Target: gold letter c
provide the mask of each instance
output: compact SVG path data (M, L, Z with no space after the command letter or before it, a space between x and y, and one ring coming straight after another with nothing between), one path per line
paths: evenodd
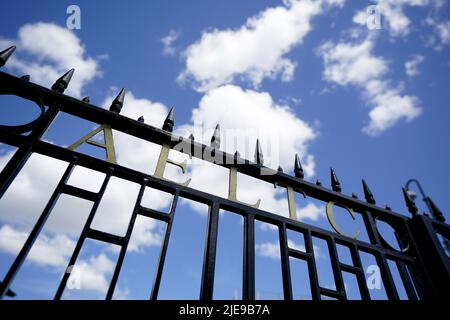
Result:
M335 203L333 201L329 201L327 205L326 210L327 217L330 224L337 233L341 235L356 239L360 236L360 231L357 231L355 235L351 237L342 232L340 228L338 226L335 219L333 211L333 207ZM348 211L353 220L355 220L355 214L353 210L353 209L346 207L348 206L340 205L341 206Z

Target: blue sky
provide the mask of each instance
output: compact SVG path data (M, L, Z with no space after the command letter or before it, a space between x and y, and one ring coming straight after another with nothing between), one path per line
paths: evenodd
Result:
M3 6L0 33L0 49L16 43L17 51L3 70L16 75L30 74L32 81L48 87L64 72L74 66L76 72L67 94L78 97L90 96L91 103L106 108L122 86L128 92L122 114L136 119L143 114L147 123L160 127L170 107L176 107L175 129L184 136L194 131L196 139L208 143L216 123L221 123L223 149L232 153L236 149L251 159L256 138L260 137L268 164L292 173L295 152L301 155L308 180L329 184L329 166L335 168L345 193L362 195L361 178L366 178L379 205L389 204L396 212L407 214L400 189L410 177L416 177L447 217L450 205L447 201L450 156L446 131L450 114L446 102L450 97L450 4L446 1L411 0L346 1L342 0L292 1L214 1L137 1L132 3L76 1L81 10L81 30L66 29L67 7L73 3L64 1L10 2ZM11 286L25 298L49 297L71 253L70 248L89 210L90 204L71 199L62 199L42 235L40 246ZM37 156L25 166L22 178L0 201L1 239L15 238L14 245L0 245L0 275L3 276L48 196L65 165ZM196 298L198 294L206 210L183 200L175 225L160 293L161 298ZM151 221L142 221L134 248L127 256L124 267L132 271L120 275L118 298L148 298L164 225ZM233 261L229 267L218 267L215 298L231 298L240 296L240 254L242 221L232 214L223 214L219 234L219 261ZM257 290L262 298L278 298L281 293L281 277L268 279L265 274L281 274L275 248L276 234L271 228L257 227ZM95 242L87 245L79 260L93 270L89 275L97 288L69 292L66 297L99 298L110 274L118 251ZM121 233L127 221L123 211L133 205L138 188L117 180L101 210L110 214L98 220L97 227L115 233ZM114 133L119 163L141 171L153 173L159 151L158 147ZM262 198L261 209L286 214L285 191L240 176L238 198L250 203ZM187 171L195 188L226 197L227 171L200 163L193 163ZM55 144L67 146L96 126L67 116L60 116L45 138ZM297 197L301 221L330 229L324 213L324 204ZM10 124L32 118L27 109L3 109L0 116ZM368 30L366 7L377 4L381 15L381 29ZM94 179L92 173L79 172L74 183L98 190L102 176ZM170 203L170 196L149 190L149 198L156 199L155 208L163 211ZM337 218L348 233L353 233L360 225L343 214ZM240 142L235 147L230 138L249 134L250 149ZM3 144L0 148L1 165L5 164L13 149ZM179 182L188 178L173 168L168 168L168 176ZM333 278L324 270L323 286L333 287ZM51 263L40 260L40 249L55 258ZM79 150L101 158L100 151L84 147ZM297 271L298 282L305 284L305 273ZM12 97L3 97L2 104L17 103ZM319 264L326 270L326 255L317 254L324 260ZM187 245L192 254L180 259ZM123 199L119 202L114 195L124 190ZM31 198L15 207L23 195ZM301 247L299 235L291 241ZM419 198L419 210L427 210ZM180 154L173 153L170 157L184 159ZM68 215L75 207L77 218ZM21 213L12 218L13 210ZM297 297L308 297L303 291ZM183 291L177 285L184 282ZM69 224L68 230L58 231Z

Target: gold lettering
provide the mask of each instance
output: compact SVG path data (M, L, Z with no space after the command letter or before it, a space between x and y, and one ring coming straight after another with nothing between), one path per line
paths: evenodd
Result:
M236 167L232 166L230 167L229 180L229 188L228 199L234 201L256 208L259 208L261 201L260 199L253 205L248 204L237 200L237 171Z
M290 219L297 221L298 219L297 214L297 210L295 200L295 196L293 187L287 186L287 195L288 199L289 213ZM298 190L304 197L306 200L306 195L304 191L300 190Z
M88 143L89 144L106 150L106 160L111 163L117 164L116 156L113 137L111 126L107 124L103 124L74 143L67 148L70 150L75 151L78 147L84 143ZM103 132L104 140L104 144L97 141L91 140L94 136L101 132Z
M164 174L167 162L180 168L181 168L183 175L186 171L187 163L187 160L185 160L181 163L176 162L170 159L169 160L169 156L170 146L166 144L163 144L162 147L159 157L154 176L159 178L164 179ZM177 183L184 186L188 186L191 181L191 177L188 180L182 183L175 182Z
M327 217L330 224L337 233L341 235L347 236L351 238L356 239L360 236L360 231L358 231L351 237L342 232L338 225L337 224L334 216L333 209L335 202L331 201L327 204L326 211ZM343 205L339 205L348 211L353 220L355 220L355 215L354 210Z

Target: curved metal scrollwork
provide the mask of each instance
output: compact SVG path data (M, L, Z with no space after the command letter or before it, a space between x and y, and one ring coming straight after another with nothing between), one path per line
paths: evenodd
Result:
M8 125L0 124L0 129L4 129L13 131L21 134L26 133L32 130L40 120L41 120L45 113L45 107L43 103L38 99L32 99L24 98L20 96L12 94L8 94L9 95L18 97L29 101L34 102L39 109L40 110L40 114L33 120L27 123L19 125ZM7 94L2 94L0 96L5 95Z

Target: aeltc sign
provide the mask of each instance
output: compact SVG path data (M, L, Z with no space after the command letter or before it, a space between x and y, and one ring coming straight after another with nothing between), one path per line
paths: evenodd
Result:
M111 163L117 164L117 161L112 128L109 124L103 124L79 139L67 148L73 151L85 143L104 149L106 153L106 160ZM162 144L162 146L153 176L162 179L166 179L164 175L167 165L169 164L179 167L184 175L187 170L187 159L182 162L177 162L169 158L169 154L171 147L167 144ZM329 222L332 227L338 234L345 235L352 238L357 239L360 234L359 231L352 235L346 235L339 227L336 221L333 210L334 206L338 205L346 210L352 219L355 220L355 213L353 209L346 206L329 201L326 206L326 214ZM235 165L229 167L228 199L234 201L256 208L260 208L261 199L256 200L254 204L245 203L237 199L237 183L238 171ZM289 213L290 219L297 220L297 208L295 198L295 192L300 192L306 200L305 192L286 185ZM110 107L110 111L120 113L122 108L125 95L124 89L122 89L112 103ZM174 109L172 108L164 121L163 130L172 132L174 125ZM211 140L211 146L214 150L220 148L220 127L217 125ZM296 177L303 179L304 175L302 166L298 154L295 157L295 168L294 170ZM259 164L263 164L263 155L259 141L257 139L255 155L255 162ZM331 169L331 177L333 190L337 191L341 190L339 181L333 169ZM374 199L366 183L363 181L364 192L369 199ZM191 180L190 178L182 182L171 181L184 186L189 186ZM92 140L100 134L102 134L104 143L94 140ZM143 116L137 120L143 122ZM184 146L180 143L180 149ZM193 140L193 135L189 138ZM237 161L236 165L239 165L239 161ZM275 183L275 188L279 186Z

